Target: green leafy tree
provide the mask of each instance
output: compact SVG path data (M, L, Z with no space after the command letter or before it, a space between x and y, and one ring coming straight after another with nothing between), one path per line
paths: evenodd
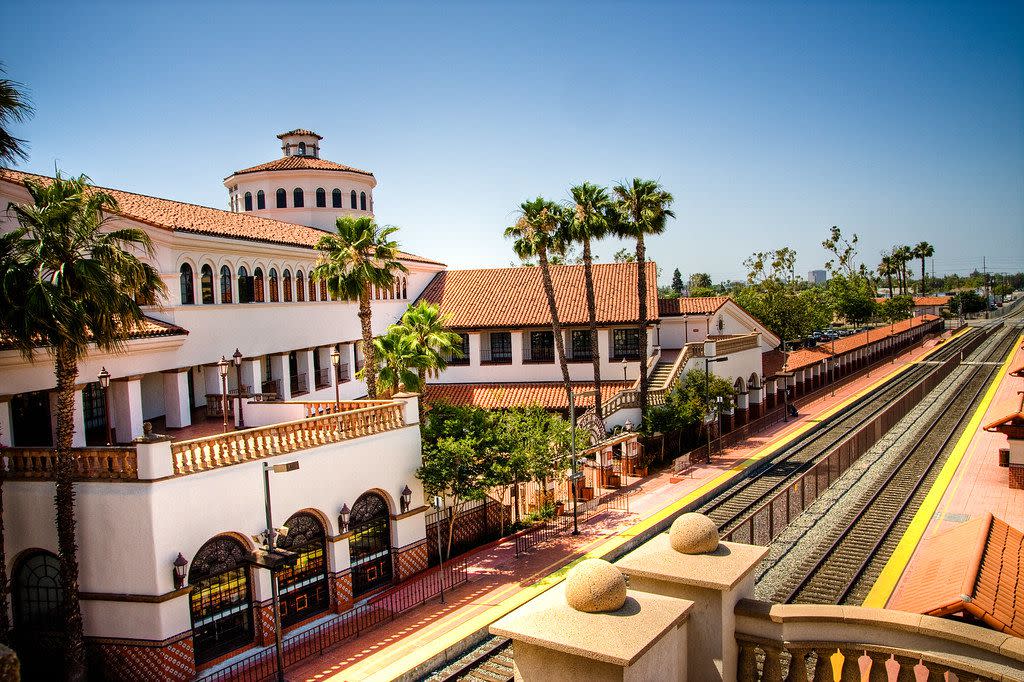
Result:
M958 292L951 300L950 305L950 309L958 315L965 315L984 311L986 306L983 297L979 295L976 291L969 290Z
M867 278L859 275L848 276L844 274L836 273L828 280L826 287L836 314L850 323L861 324L871 319L876 313L877 304L874 299L873 288Z
M139 304L152 304L165 288L156 269L138 256L154 257L150 237L140 229L111 227L104 216L119 209L113 196L91 187L88 177L66 178L58 172L53 180L25 180L25 185L32 199L32 204L10 204L7 211L17 219L18 227L3 237L0 253L0 331L27 359L35 361L38 347L45 347L53 359L56 380L55 499L56 523L65 624L65 672L68 680L85 680L86 663L79 598L74 483L75 456L72 450L74 423L74 396L79 364L93 346L109 352L122 351L127 338L145 318Z
M612 204L606 188L587 182L570 188L571 203L563 213L562 241L569 244L580 244L582 248L582 257L588 314L588 327L590 335L595 393L595 412L598 418L602 417L602 395L597 325L596 300L593 272L592 242L604 238L608 235L613 218L611 214Z
M661 299L676 299L680 297L680 294L671 286L658 286L658 297Z
M787 246L771 252L756 252L743 262L748 269L748 285L734 294L737 302L786 342L803 337L815 329L831 321L833 314L831 302L820 290L801 287L795 273L796 252Z
M709 274L707 273L698 272L691 275L689 279L689 285L691 289L691 296L693 289L711 289L713 286L712 280Z
M646 236L664 233L668 218L676 217L670 208L674 200L672 195L654 181L635 178L630 182L620 184L615 187L617 219L613 228L618 237L636 239L637 290L639 309L638 331L640 343L639 382L640 386L639 403L641 415L646 414L649 388L647 343L648 335L647 325L649 320L647 307Z
M671 289L675 292L677 296L681 296L685 289L685 287L680 270L677 267L673 272L671 284Z
M709 409L717 409L717 397L723 398L722 409L729 409L734 404L735 396L733 385L728 381L713 374L706 376L702 370L690 370L685 376L675 381L667 393L663 404L651 408L642 428L648 434L659 432L666 434L675 434L681 440L684 434L697 431L705 425Z
M505 238L514 240L513 248L520 258L537 258L541 270L542 282L550 313L555 346L566 392L570 392L570 381L561 326L558 315L548 258L548 253L560 253L564 251L565 244L560 226L564 221L561 208L557 204L541 197L520 204L519 218L516 223L505 230Z
M921 261L921 276L919 293L923 294L926 289L926 259L934 255L934 247L926 241L920 241L912 250L913 256Z
M630 263L635 262L636 258L634 253L629 251L626 247L616 251L613 257L614 262L619 263Z
M12 135L9 130L11 124L24 121L31 117L33 110L25 93L25 89L22 84L15 81L0 77L0 168L4 168L18 160L27 160L26 142ZM2 62L0 64L0 76L5 73ZM2 619L7 617L5 612Z
M878 309L879 315L885 320L891 323L901 320L910 318L913 312L914 304L913 298L908 295L901 295L885 299L880 305Z
M365 361L364 374L369 398L377 398L377 363L372 330L372 312L370 303L372 287L389 288L394 285L396 274L409 271L398 259L400 255L398 243L390 237L399 230L393 226L379 227L371 217L346 217L336 219L336 234L326 234L315 244L321 255L309 276L326 283L331 297L358 300Z

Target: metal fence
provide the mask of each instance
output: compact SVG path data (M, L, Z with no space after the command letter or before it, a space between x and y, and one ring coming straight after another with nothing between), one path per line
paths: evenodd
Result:
M448 549L448 542L452 508L431 512L426 515L426 536L428 543L428 556L429 566L437 565L439 559L438 548L438 535L445 550L446 561L449 556L456 556L501 537L502 531L509 532L511 523L509 508L504 508L506 517L503 525L501 521L502 506L497 500L489 499L485 501L475 502L459 513L455 520L455 524L450 553Z
M451 562L446 562L443 573L437 569L402 583L358 605L339 617L286 636L283 641L285 664L286 668L309 657L322 654L326 649L359 636L366 631L438 596L442 585L446 591L467 581L467 560L457 558ZM276 675L276 651L272 646L263 649L232 664L197 676L197 682L262 682Z
M564 513L541 521L516 535L516 557L540 543L559 537L570 534L574 527L571 503L566 508ZM610 510L629 512L629 497L633 490L625 489L612 492L599 498L577 503L576 526L582 525L598 514Z

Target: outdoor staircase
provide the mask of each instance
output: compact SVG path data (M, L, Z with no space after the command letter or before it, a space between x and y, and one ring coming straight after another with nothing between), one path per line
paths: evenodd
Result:
M667 388L674 379L676 374L675 361L679 351L663 351L661 357L651 372L649 379L649 385L651 390ZM672 353L672 357L666 357L667 353Z

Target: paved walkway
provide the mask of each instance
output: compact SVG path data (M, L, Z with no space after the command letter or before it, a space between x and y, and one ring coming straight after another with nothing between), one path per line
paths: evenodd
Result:
M565 536L544 543L516 558L514 540L506 540L469 555L468 583L446 594L446 604L433 600L356 639L344 643L318 657L292 667L285 676L289 681L390 679L424 661L560 581L570 563L586 556L601 556L659 520L671 515L691 500L735 476L757 460L764 458L873 386L900 371L935 347L934 340L907 352L843 386L801 407L801 414L715 456L713 462L696 466L685 477L673 477L669 470L642 480L641 489L630 497L629 512L606 511L582 525L579 537Z
M904 577L921 571L914 561L922 554L918 550L936 535L988 511L1015 528L1024 529L1024 490L1011 490L1008 486L1008 468L998 467L998 449L1006 447L1006 437L1001 434L984 432L982 426L1019 410L1021 397L1017 392L1024 390L1024 378L1010 377L1007 372L1024 364L1024 349L1018 339L1012 359L1002 365L999 384L987 395L988 404L982 403L953 456L961 458L940 475L933 489L936 499L915 522L924 528L918 534L919 540L913 537L913 523L908 530L907 544L913 543L913 547L904 547L902 558L898 547L886 569L889 573L887 585L884 574L864 605L881 605L893 599L903 588Z

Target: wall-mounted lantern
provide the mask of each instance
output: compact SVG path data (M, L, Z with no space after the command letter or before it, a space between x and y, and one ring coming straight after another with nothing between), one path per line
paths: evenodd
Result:
M344 533L348 531L348 527L350 515L350 510L346 502L339 511L338 521L340 532Z
M186 578L186 568L189 562L180 552L173 563L173 573L175 589L181 589L185 586Z
M401 513L404 513L408 512L411 504L412 490L406 485L403 489L401 493L401 499L400 503L401 507Z

